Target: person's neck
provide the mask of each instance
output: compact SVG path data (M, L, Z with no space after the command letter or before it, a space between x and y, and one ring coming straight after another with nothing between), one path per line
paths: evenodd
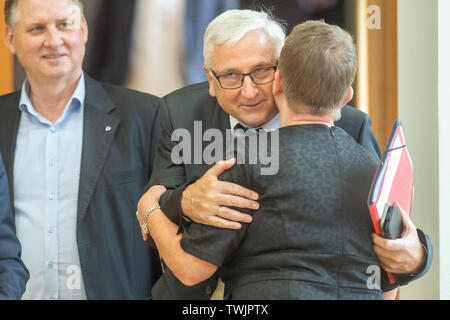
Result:
M331 117L327 116L320 116L308 114L298 114L290 113L289 115L285 115L281 114L281 127L310 124L323 124L331 127L332 126L334 125L334 121Z
M66 79L44 80L37 80L29 78L28 79L30 87L29 96L31 103L36 111L51 122L54 123L60 118L67 104L75 91L82 74L80 72L79 76Z

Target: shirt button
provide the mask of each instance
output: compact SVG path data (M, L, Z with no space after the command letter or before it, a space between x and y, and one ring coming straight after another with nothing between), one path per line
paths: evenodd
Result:
M51 200L54 200L55 198L55 194L51 193L49 196L50 201Z
M50 132L55 133L56 132L56 128L52 126L51 128L50 126Z
M55 231L55 227L51 226L48 228L48 233L53 233Z
M49 268L52 269L54 268L54 263L53 262L49 262L48 265Z
M56 161L53 159L52 158L49 162L49 165L53 167L55 165Z

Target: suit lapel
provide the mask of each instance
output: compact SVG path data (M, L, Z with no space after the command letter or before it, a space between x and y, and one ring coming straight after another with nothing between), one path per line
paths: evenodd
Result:
M216 101L216 106L212 122L212 128L220 128L221 132L225 138L226 130L230 130L230 118L228 114L219 106L217 100Z
M14 165L14 155L18 129L21 113L19 109L20 95L22 92L18 91L3 98L6 100L2 102L0 113L0 116L5 119L2 123L0 130L0 149L8 177L8 182L10 194L10 202L14 213L13 199L14 199L13 179Z
M96 81L86 76L86 97L84 114L83 135L83 145L80 175L77 218L78 225L83 219L91 201L110 148L115 136L120 121L110 113L116 108L111 100L101 85Z
M223 159L226 160L230 155L226 153L229 151L229 146L227 142L232 141L232 133L230 129L231 128L230 123L230 116L219 106L216 100L216 106L214 114L212 118L213 119L212 124L212 128L217 128L221 131L223 139ZM204 144L204 149L206 146Z

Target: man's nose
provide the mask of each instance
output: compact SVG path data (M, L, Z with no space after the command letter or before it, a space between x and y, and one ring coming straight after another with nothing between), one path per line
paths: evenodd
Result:
M63 41L61 33L55 28L48 28L46 32L45 46L52 48L57 48L63 44Z
M241 95L245 98L249 99L253 98L257 96L259 92L259 88L258 87L253 81L250 76L251 75L248 75L244 77L244 79L243 84L241 88Z

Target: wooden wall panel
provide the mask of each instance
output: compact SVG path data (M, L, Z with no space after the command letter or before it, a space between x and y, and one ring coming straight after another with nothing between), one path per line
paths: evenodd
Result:
M398 117L398 57L397 0L354 0L356 18L356 43L358 50L359 63L356 84L356 103L363 111L369 113L372 119L372 128L380 145L382 152L384 152L393 124ZM400 290L397 290L396 300L400 300ZM380 18L379 25L375 22L374 18ZM378 17L373 16L379 13ZM373 11L379 9L379 12Z
M4 32L4 25L5 27L3 10L4 8L4 0L0 0L0 6L1 10L0 17L0 30L1 34L0 49L0 95L12 92L13 90L13 58L9 51L4 44L3 38Z
M370 114L372 118L372 128L383 151L384 150L393 124L398 116L398 81L397 60L398 56L397 43L397 0L356 0L356 17L357 25L356 36L359 58L359 69L356 88L356 96L357 104L364 111ZM376 11L368 10L371 6L379 11L379 28L374 27Z

